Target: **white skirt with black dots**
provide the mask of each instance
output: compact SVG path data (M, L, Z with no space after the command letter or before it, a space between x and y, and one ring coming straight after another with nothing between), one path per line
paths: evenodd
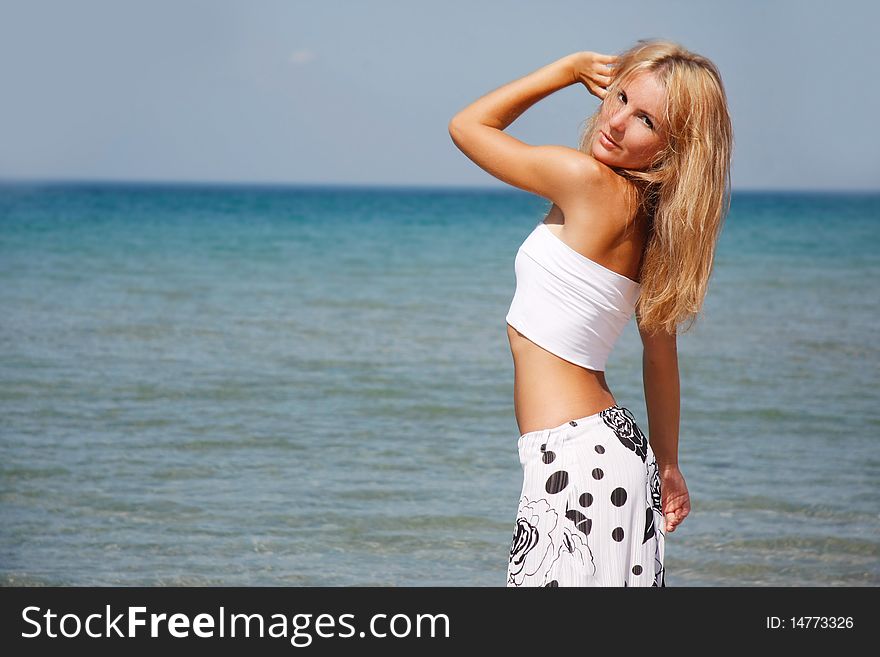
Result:
M648 441L627 408L616 405L590 416L575 419L556 427L527 433L519 437L518 446L524 478L509 558L507 586L666 586L664 566L665 525L661 505L661 487L656 459Z

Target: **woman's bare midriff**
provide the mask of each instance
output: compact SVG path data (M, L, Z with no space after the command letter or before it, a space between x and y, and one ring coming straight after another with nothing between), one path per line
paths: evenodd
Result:
M514 365L514 408L520 434L558 426L572 419L590 416L617 403L605 381L604 372L588 369L565 360L551 353L534 343L508 324L507 329Z

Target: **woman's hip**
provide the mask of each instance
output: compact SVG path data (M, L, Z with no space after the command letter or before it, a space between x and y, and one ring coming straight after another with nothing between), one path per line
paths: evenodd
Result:
M531 464L552 465L560 455L564 454L573 464L606 463L610 466L626 469L637 469L640 463L643 467L654 457L647 436L641 429L630 410L622 406L614 405L592 415L573 419L554 427L524 433L518 439L518 449L521 463L525 469Z

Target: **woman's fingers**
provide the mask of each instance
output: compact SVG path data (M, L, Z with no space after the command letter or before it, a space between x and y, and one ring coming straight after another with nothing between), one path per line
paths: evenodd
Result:
M667 508L663 513L667 530L667 531L671 532L688 516L690 508L689 502L685 501L684 503L679 503L673 508Z

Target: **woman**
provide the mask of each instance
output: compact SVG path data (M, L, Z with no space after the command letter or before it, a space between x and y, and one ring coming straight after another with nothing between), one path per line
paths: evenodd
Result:
M508 586L665 586L665 539L690 513L689 491L678 464L680 396L676 338L682 320L693 322L702 305L713 265L716 243L730 203L729 186L733 133L721 76L712 62L669 41L643 40L619 56L576 52L483 96L457 114L448 126L455 145L483 169L505 182L550 200L551 210L524 241L515 258L516 290L506 320L515 371L514 404L520 435L518 445L524 478L508 566ZM577 149L554 145L530 146L502 132L526 109L553 92L579 82L603 102L588 121ZM617 338L634 314L643 344L643 373L650 443L627 407L619 406L604 377L605 364Z

